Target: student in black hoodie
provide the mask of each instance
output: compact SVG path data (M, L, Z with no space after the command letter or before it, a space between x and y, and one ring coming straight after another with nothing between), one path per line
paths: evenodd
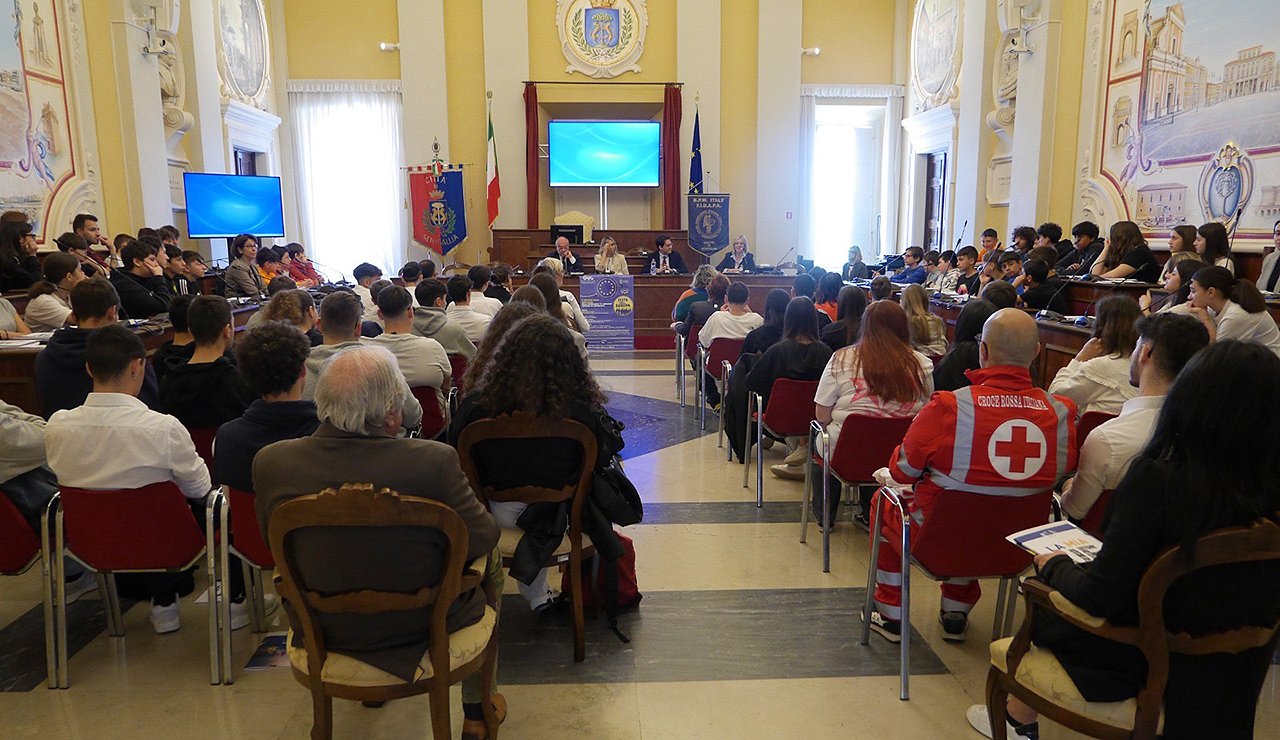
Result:
M189 362L196 347L188 326L187 312L192 300L191 295L179 295L170 303L168 311L169 319L174 331L174 338L162 344L154 353L151 359L157 379L162 380L169 368Z
M234 365L225 355L232 342L233 333L230 305L223 297L210 295L194 297L187 311L187 324L196 344L191 359L183 364L170 364L160 387L161 411L177 417L187 429L215 428L226 422L240 417L255 398L255 393L247 386Z
M79 323L75 326L56 330L45 347L35 359L35 382L43 413L47 418L57 411L79 407L92 390L92 380L86 370L85 346L88 338L96 329L117 323L119 297L113 285L103 277L82 280L70 292L71 308ZM150 409L159 410L158 384L153 367L147 362L143 386L138 396Z
M301 399L306 376L305 363L310 351L310 343L300 329L284 321L269 321L238 341L235 350L238 370L249 387L262 397L254 401L241 417L224 423L219 429L216 438L212 477L215 484L253 493L252 461L259 450L273 442L310 436L319 426L315 402Z
M147 318L166 311L173 296L161 265L157 260L157 250L143 241L134 241L120 251L125 268L112 271L111 280L119 295L122 306L129 316L135 319Z

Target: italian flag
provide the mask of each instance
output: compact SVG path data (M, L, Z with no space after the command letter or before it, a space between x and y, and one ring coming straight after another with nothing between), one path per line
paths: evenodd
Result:
M492 116L490 111L488 117L487 152L487 206L489 227L492 228L498 214L498 202L501 194Z

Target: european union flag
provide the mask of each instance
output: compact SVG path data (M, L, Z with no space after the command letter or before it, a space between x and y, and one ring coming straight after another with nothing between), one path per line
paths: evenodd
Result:
M703 194L703 172L700 137L699 113L695 110L695 119L692 142L692 152L690 160L689 189L688 194Z

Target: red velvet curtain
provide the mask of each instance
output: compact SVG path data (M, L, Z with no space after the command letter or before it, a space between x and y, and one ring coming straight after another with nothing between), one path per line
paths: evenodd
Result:
M526 122L526 169L527 191L527 229L539 229L539 177L540 167L538 141L539 137L539 123L537 90L535 82L527 82L524 94Z
M681 89L679 85L667 84L665 88L661 136L662 176L663 182L663 229L668 230L680 230L681 218L680 207L684 181L681 174L680 147L680 133L682 110Z

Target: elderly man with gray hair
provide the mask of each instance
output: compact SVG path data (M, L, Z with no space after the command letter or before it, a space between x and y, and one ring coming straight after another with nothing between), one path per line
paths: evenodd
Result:
M501 561L496 549L500 530L471 489L454 448L430 440L397 437L408 390L393 354L381 347L357 345L337 352L323 366L314 394L320 426L312 436L278 442L263 448L253 459L253 474L258 520L265 538L273 509L286 501L350 483L370 484L377 490L388 488L400 495L436 500L454 509L464 521L469 537L468 561L488 556L487 576L502 593ZM300 569L307 574L308 587L326 593L340 593L375 584L380 589L409 592L437 583L442 562L437 533L409 532L398 538L377 540L335 529L299 532L294 540ZM354 658L411 682L426 649L429 610L367 615L321 615L328 650ZM447 625L450 633L475 623L484 616L485 596L479 587L460 595L449 611ZM467 724L482 728L480 672L463 681L463 701ZM505 714L505 703L496 693L493 700L500 716Z

